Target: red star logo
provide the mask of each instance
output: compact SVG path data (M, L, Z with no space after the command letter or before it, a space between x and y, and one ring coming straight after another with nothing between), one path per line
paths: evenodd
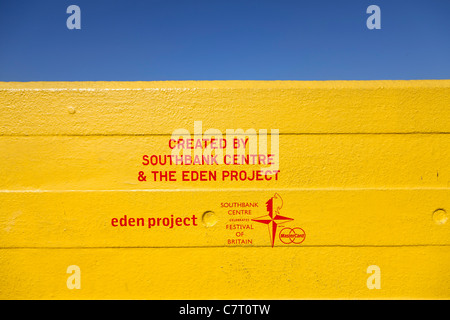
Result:
M279 211L282 207L283 203L282 199L277 193L265 203L268 211L268 215L253 219L251 220L253 221L265 224L267 224L269 228L269 233L271 241L272 247L274 246L275 237L276 237L277 226L284 223L294 220L294 219L286 217L279 215ZM275 215L273 214L275 210Z

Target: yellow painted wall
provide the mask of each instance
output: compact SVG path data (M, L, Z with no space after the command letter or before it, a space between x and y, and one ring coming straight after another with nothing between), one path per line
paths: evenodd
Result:
M317 299L446 299L450 298L450 223L448 219L450 205L450 80L426 80L422 81L335 81L313 82L279 81L141 82L73 82L0 83L0 299ZM174 129L183 128L194 131L194 121L202 121L203 130L216 129L279 129L280 171L277 181L138 181L138 172L154 170L191 170L193 166L142 166L142 155L169 154L168 142ZM125 215L129 217L197 217L199 225L186 227L113 227L110 220ZM294 219L279 226L273 248L267 226L251 220L266 215L265 202L276 194L284 201L279 214ZM231 218L250 218L242 224L251 225L242 238L253 240L246 244L230 244L227 239L237 239L235 229L228 229ZM259 204L248 216L233 216L220 203L251 202ZM306 236L302 243L283 244L279 234L284 227L304 229ZM81 268L81 289L69 289L66 284L70 264ZM377 265L381 271L381 289L369 289L367 267ZM220 174L225 170L252 170L258 167L218 165L212 168ZM196 170L210 170L209 166L197 166Z

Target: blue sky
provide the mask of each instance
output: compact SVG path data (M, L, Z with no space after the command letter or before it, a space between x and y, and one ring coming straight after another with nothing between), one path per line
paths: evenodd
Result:
M389 79L450 79L450 0L312 0L308 1L262 0L219 1L211 0L125 0L108 1L98 0L62 0L44 1L0 0L0 81L101 81L176 80L366 80ZM68 15L65 10L71 3L81 7L81 30L70 30L65 26ZM366 27L367 7L373 3L381 8L381 30L370 30Z

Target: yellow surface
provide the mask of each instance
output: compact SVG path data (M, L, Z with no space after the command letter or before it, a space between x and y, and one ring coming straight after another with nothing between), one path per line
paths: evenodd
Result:
M391 299L395 298L450 299L450 221L450 80L427 80L423 81L333 81L315 82L273 81L33 83L0 83L0 299L88 299L121 298L130 299L287 299L321 298ZM194 133L194 121L202 121L203 131L213 127L225 133L225 129L280 129L280 171L278 181L138 181L138 172L153 170L191 170L193 166L142 166L142 155L169 154L168 141L174 129L184 128ZM272 249L267 225L247 221L254 229L242 230L251 243L230 245L227 239L236 239L236 230L226 229L230 218L257 218L267 214L264 203L276 193L284 199L280 214L295 219L278 227L301 227L307 238L300 244L283 244L278 237ZM111 220L126 215L133 218L198 217L198 225L187 227L112 227ZM220 205L225 202L258 202L250 216L232 216ZM81 268L81 289L68 289L66 269L72 264ZM378 265L381 271L381 289L369 289L366 285L369 265ZM260 167L219 165L212 168L220 174L225 170L253 170ZM196 170L210 170L209 166L197 166Z

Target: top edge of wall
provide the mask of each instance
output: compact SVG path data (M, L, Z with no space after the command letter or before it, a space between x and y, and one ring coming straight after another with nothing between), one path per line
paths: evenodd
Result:
M110 88L121 89L150 89L181 88L185 89L193 88L197 89L232 88L276 89L305 88L313 89L330 88L376 88L381 89L385 87L398 88L413 87L450 87L450 79L446 80L337 80L315 81L279 80L252 80L190 81L72 81L48 81L26 82L0 82L0 90L16 89L42 89L46 90L57 89L63 89L68 90L75 89L106 89Z

